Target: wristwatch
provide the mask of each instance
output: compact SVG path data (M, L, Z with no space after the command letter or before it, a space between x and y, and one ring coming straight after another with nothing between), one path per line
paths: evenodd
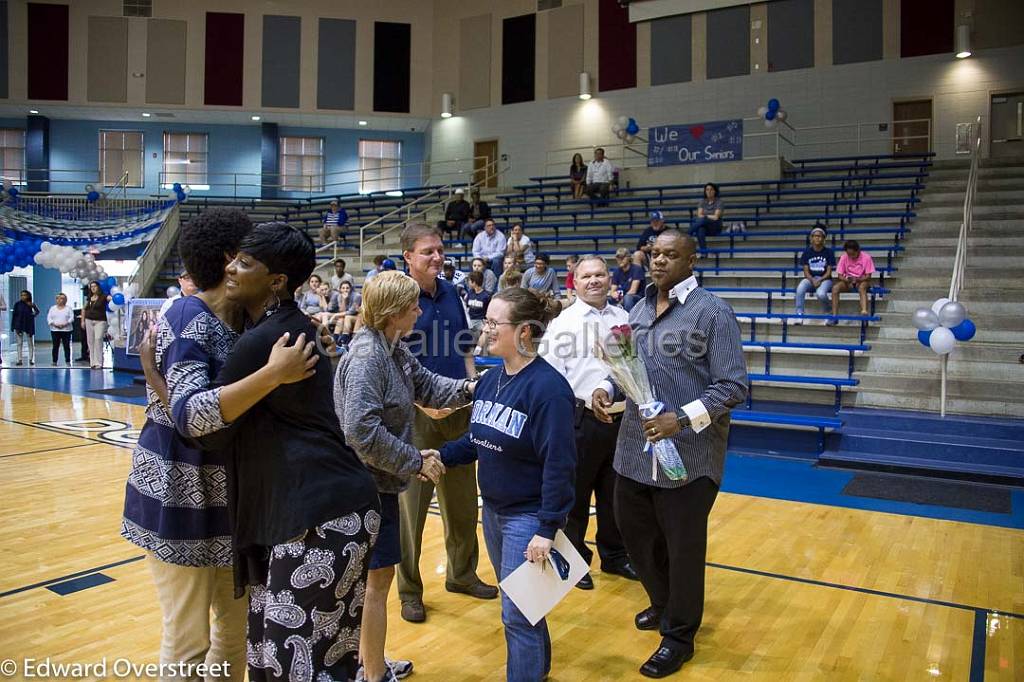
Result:
M681 430L687 428L690 424L690 420L688 416L684 413L677 417L677 421L679 425Z

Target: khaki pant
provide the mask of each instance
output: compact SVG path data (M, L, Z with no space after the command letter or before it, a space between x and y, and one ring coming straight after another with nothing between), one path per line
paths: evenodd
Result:
M85 332L89 353L90 363L91 367L102 367L103 363L104 341L108 326L106 321L91 320L85 319Z
M451 467L442 477L436 489L443 523L447 558L447 582L463 586L475 584L479 579L476 573L479 555L477 532L478 509L477 496L476 464ZM414 479L409 488L399 496L402 558L397 571L399 596L402 601L422 600L423 585L419 569L423 532L428 509L434 490L434 484ZM471 409L466 406L443 419L433 420L416 408L413 432L413 443L418 449L438 448L446 442L459 439L468 429Z
M195 664L228 662L228 677L207 677L206 681L243 682L246 671L246 620L248 609L248 597L235 599L233 595L233 576L231 567L188 567L164 562L148 553L147 561L155 583L163 614L163 630L159 663L170 664L181 662ZM196 681L203 679L198 677L186 678L164 678L160 682L185 680Z

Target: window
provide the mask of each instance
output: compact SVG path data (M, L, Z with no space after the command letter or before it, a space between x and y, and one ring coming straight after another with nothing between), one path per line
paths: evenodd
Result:
M0 162L2 166L0 173L2 180L9 181L15 185L25 185L25 131L21 129L0 129Z
M163 132L163 169L162 188L170 188L176 183L189 186L193 189L209 190L207 172L208 150L208 135L204 133L175 133Z
M365 193L395 190L401 188L401 142L386 140L360 140L359 145L360 177L360 193Z
M324 192L324 170L323 137L280 137L280 158L281 190L293 191Z
M134 131L100 130L99 135L99 161L102 186L110 187L119 185L126 173L125 187L143 187L144 152L142 131Z

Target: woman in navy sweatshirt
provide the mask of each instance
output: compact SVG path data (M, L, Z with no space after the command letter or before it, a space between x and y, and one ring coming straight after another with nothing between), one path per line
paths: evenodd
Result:
M483 327L488 354L502 358L503 366L486 373L480 380L474 396L470 430L461 440L446 444L441 451L444 465L454 466L479 460L478 475L483 504L483 525L487 551L500 581L525 561L546 561L557 529L563 528L574 500L574 482L576 458L574 431L575 398L569 384L560 373L536 354L536 344L554 313L550 303L527 289L513 288L497 293L490 303ZM545 619L532 626L510 599L502 594L502 615L507 645L507 681L512 682L540 682L551 668L551 644Z

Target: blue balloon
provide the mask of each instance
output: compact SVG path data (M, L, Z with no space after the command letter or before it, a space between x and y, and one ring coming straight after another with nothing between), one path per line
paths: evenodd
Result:
M8 193L11 198L15 198L19 195L19 191L16 187L13 187L9 188Z
M186 201L186 194L182 191L178 191L176 195L177 200L180 204L181 203Z
M974 337L977 330L975 324L969 319L965 319L958 325L952 328L951 330L955 338L959 341L968 341Z
M917 337L920 343L927 348L931 349L930 342L931 330L918 330Z
M86 197L88 202L92 203L98 201L100 194L94 190L87 193Z
M770 121L775 119L777 115L777 110L769 109L765 114L765 119Z
M629 118L628 123L626 127L626 132L630 135L636 135L640 129L638 123L633 118Z
M119 306L124 305L125 301L124 295L122 293L118 293L113 295L112 299L113 303Z
M777 111L780 107L780 101L776 98L771 98L768 102L768 107L769 111Z
M112 276L108 276L105 280L106 285L110 288L116 286L117 282L116 278Z
M172 185L172 190L176 193L178 193L182 191L182 184L177 182Z

